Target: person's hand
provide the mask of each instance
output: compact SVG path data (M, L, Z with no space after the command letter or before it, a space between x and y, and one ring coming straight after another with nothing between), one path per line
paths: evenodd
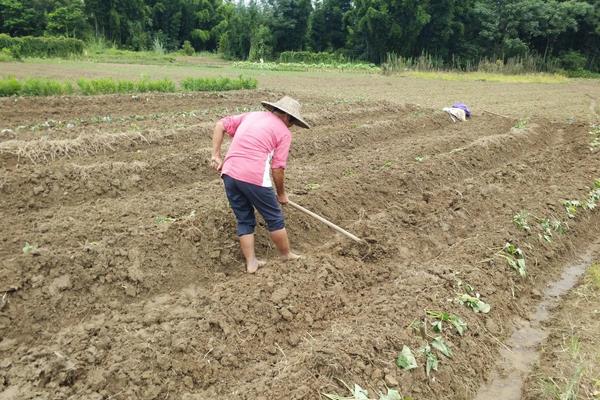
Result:
M283 193L285 194L279 195L278 193L277 198L280 204L284 205L288 203L289 201L287 195L287 194Z
M211 167L217 171L219 171L222 169L223 163L221 156L213 156L210 161Z

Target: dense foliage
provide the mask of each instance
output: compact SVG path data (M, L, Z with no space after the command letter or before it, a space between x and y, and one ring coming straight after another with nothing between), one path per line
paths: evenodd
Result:
M281 52L294 51L327 52L341 54L347 59L368 61L378 63L385 61L388 53L405 58L415 58L425 54L447 65L458 67L475 64L483 59L504 60L513 57L537 57L545 62L550 60L564 69L577 70L584 68L600 71L600 0L338 0L255 0L235 2L219 0L0 0L0 33L6 33L14 37L54 35L84 39L102 38L120 47L137 50L179 50L187 40L186 51L219 51L229 59L274 60Z

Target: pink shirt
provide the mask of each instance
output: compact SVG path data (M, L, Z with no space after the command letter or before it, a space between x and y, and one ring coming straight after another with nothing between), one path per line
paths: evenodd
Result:
M265 187L272 187L270 172L270 168L285 168L291 142L291 132L282 120L271 112L251 112L238 115L225 117L221 120L227 134L233 138L222 167L222 173L241 181Z

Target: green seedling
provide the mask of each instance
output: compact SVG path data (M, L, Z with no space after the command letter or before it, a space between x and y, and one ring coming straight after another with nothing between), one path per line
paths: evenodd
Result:
M22 250L25 255L34 254L38 253L38 247L27 242L26 242Z
M540 227L542 231L541 235L540 233L540 238L542 238L549 243L552 242L552 236L553 238L552 230L552 226L550 220L546 218L540 221Z
M591 125L590 135L592 135L590 146L590 150L594 151L596 149L600 147L600 125L596 124L592 124L594 125Z
M600 203L600 180L596 180L594 183L594 188L590 191L584 207L585 208L589 210L593 210L597 205L599 201Z
M441 311L427 310L427 315L435 319L435 320L432 324L434 332L441 333L443 329L443 322L447 322L454 326L454 327L461 337L467 329L467 324L461 319L457 316L453 314Z
M513 222L517 228L518 228L525 231L530 231L531 229L530 224L529 226L528 221L529 215L527 211L523 210L513 216Z
M550 221L550 222L552 229L556 232L560 234L565 234L568 228L564 223L559 220L555 218Z
M582 207L581 202L578 200L567 200L562 202L563 206L564 206L567 213L568 218L573 219L571 218L575 218L578 208Z
M415 159L417 162L421 162L425 160L426 157L424 156L416 156Z
M529 122L529 118L522 118L524 119L519 119L515 125L513 126L518 129L526 129Z
M527 276L525 257L523 251L512 243L507 242L503 248L503 252L498 254L505 259L510 267L516 270L519 274L523 278Z
M354 384L354 388L350 388L344 381L341 381L344 386L350 391L351 395L350 397L337 395L333 394L328 394L322 393L324 397L330 400L376 400L370 398L367 390L362 388L358 384ZM413 400L409 397L402 397L398 391L393 389L387 388L387 394L379 393L378 400Z
M425 345L424 347L420 349L420 352L425 355L426 359L426 373L428 377L429 377L432 370L438 371L438 364L439 364L437 356L431 351L431 347L429 345Z
M305 189L311 191L309 190L314 190L319 189L321 185L317 183L308 183L305 187Z
M445 356L449 358L452 358L452 352L448 345L445 341L441 336L434 338L430 346L439 351Z
M414 355L411 350L408 346L404 345L401 351L396 360L396 365L401 368L405 370L409 370L417 368L417 364Z
M172 223L176 221L177 219L172 217L160 215L158 216L156 216L154 222L156 223L154 224L160 225L168 223Z
M457 301L461 304L465 305L471 308L474 312L479 313L487 314L491 310L491 306L480 299L478 292L475 297L465 293L457 297Z
M382 169L388 169L392 167L393 166L393 162L390 160L386 160L388 161L385 161L381 168Z

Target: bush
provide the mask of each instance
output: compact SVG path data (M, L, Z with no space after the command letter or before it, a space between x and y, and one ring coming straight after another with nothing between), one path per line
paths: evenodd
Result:
M11 61L15 60L14 59L13 55L10 49L6 48L2 48L1 50L0 48L0 62Z
M244 89L255 89L257 86L257 81L252 78L245 78L241 76L237 79L223 78L188 78L182 81L181 85L185 90L192 91L220 91Z
M82 94L87 95L122 93L147 92L174 92L176 88L175 84L170 79L156 80L154 81L146 79L137 82L124 80L115 80L111 78L102 78L98 79L80 79L76 82Z
M195 51L194 46L193 48L190 42L191 41L186 40L183 44L182 49L185 55L190 56L194 55Z
M16 95L20 93L21 87L21 83L17 79L13 78L7 78L3 79L0 79L0 97L4 97Z
M152 81L144 79L136 83L136 91L141 92L172 92L176 91L176 87L174 82L166 78L161 80Z
M61 95L73 93L73 88L70 82L61 83L62 82L41 78L31 78L24 81L19 94L27 96L42 96Z
M584 70L587 63L587 57L577 51L570 51L562 54L559 59L560 66L566 70L575 71L580 70Z
M0 50L5 49L10 50L14 58L27 57L40 57L44 58L51 57L55 57L66 58L75 55L79 55L83 54L84 45L83 41L77 39L61 37L35 37L29 36L14 38L4 34L0 34Z

